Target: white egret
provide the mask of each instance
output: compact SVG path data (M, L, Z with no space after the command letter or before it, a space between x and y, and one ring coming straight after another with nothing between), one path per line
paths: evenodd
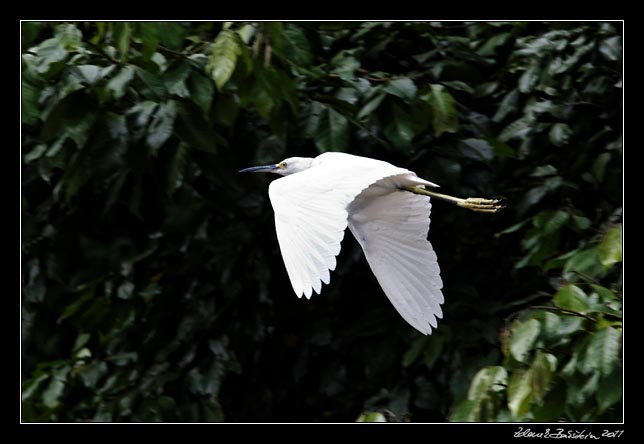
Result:
M347 225L362 248L368 262L382 289L398 312L408 323L427 336L437 325L437 318L442 318L441 305L444 301L440 271L435 252L427 239L431 206L430 197L446 200L468 209L485 212L496 212L501 208L496 200L474 198L462 199L426 190L425 187L438 187L438 185L418 177L415 173L383 161L343 153L329 152L313 158L293 157L276 164L243 169L239 172L270 172L285 176L272 182L269 187L269 197L274 210L277 236L284 263L293 289L297 296L310 298L313 292L320 294L322 283L329 284L330 274L335 268L345 230Z

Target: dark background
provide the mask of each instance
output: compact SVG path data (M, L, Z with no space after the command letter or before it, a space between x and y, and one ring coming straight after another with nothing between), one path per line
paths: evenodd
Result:
M622 44L620 23L584 22L278 23L98 22L22 23L22 279L22 421L126 421L349 422L355 419L424 422L465 421L621 421L622 255ZM507 208L495 215L475 213L434 201L429 236L439 258L445 294L444 318L431 336L425 337L406 324L385 298L353 237L347 234L330 285L309 301L294 297L278 248L267 188L271 176L237 174L239 168L276 162L288 156L313 156L332 149L389 161L438 184L446 194L504 199Z

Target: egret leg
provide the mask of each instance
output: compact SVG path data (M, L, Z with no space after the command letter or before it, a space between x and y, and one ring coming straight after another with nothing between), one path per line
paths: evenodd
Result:
M480 212L495 213L499 211L503 208L499 200L486 199L482 198L469 198L463 199L427 190L418 186L407 186L401 188L416 194L423 195L450 202L464 208L474 211Z

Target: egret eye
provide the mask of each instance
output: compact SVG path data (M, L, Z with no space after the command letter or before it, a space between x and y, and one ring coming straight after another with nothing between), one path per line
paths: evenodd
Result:
M278 168L282 169L286 169L287 165L287 163L286 162L282 162L278 164Z

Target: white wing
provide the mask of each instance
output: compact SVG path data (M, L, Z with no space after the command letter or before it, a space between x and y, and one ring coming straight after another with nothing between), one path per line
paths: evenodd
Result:
M348 221L348 206L360 192L384 177L403 174L413 174L407 170L399 168L385 162L339 153L325 153L316 158L311 168L273 181L269 187L269 196L274 209L277 236L285 266L294 291L300 297L304 294L308 299L314 291L320 294L322 282L328 284L330 279L329 272L335 269L336 260ZM418 178L418 183L431 184Z
M437 325L436 318L442 318L441 304L445 301L441 292L442 282L435 252L427 239L431 206L429 198L395 189L391 184L393 178L389 177L371 186L356 197L349 208L349 227L363 249L368 262L381 287L401 316L410 324L424 334L430 334L433 327ZM406 178L413 181L418 178Z

